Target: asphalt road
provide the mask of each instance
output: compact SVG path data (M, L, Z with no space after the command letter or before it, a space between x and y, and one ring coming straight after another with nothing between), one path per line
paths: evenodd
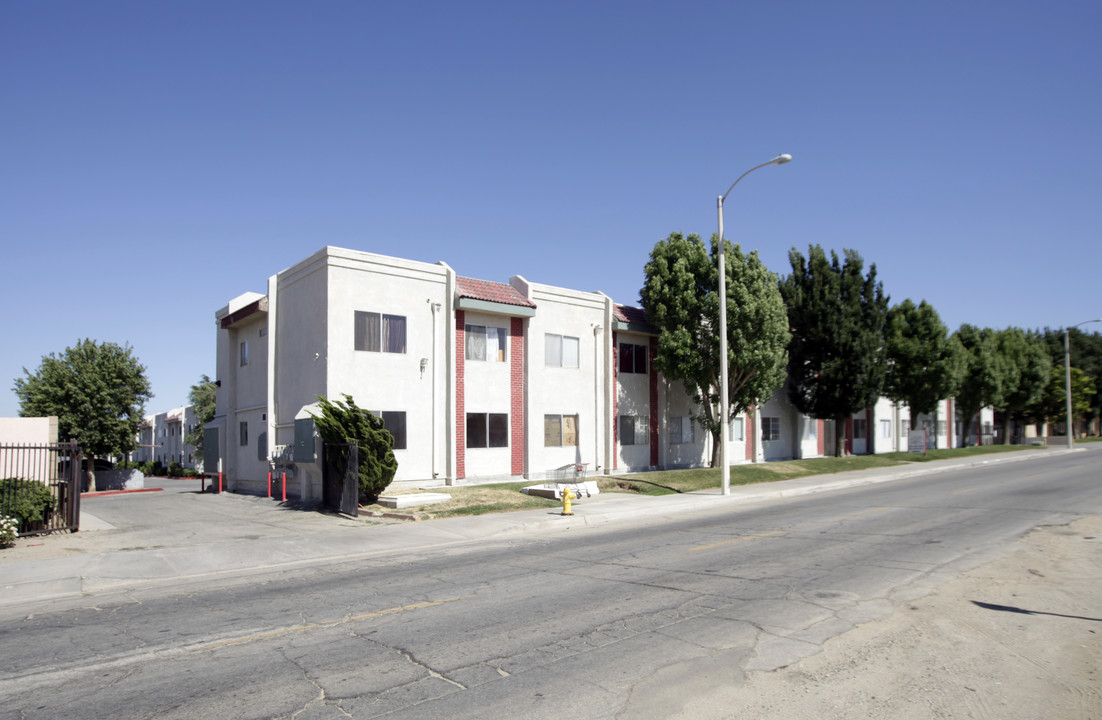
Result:
M234 577L134 588L124 594L28 605L0 616L0 718L336 718L340 717L451 718L661 718L676 713L685 699L743 682L744 672L780 668L818 651L827 639L874 618L1004 551L1031 528L1101 513L1100 449L1036 461L965 470L810 496L727 507L722 511L485 541Z

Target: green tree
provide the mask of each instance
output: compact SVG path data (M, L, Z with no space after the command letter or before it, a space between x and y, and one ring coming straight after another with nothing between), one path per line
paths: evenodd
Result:
M692 417L713 436L712 467L718 465L721 436L725 422L719 415L721 361L719 355L718 238L713 234L710 255L699 236L673 233L655 245L645 269L646 278L640 297L648 319L659 331L656 367L668 378L681 381L700 410ZM789 332L785 309L778 289L776 276L765 267L755 251L746 256L738 245L725 246L728 359L728 398L730 419L767 399L783 384Z
M322 396L318 396L320 415L313 415L320 437L327 443L345 443L356 442L358 446L358 470L360 494L375 503L378 496L392 481L398 466L393 451L394 438L385 428L382 420L371 413L358 407L350 395L344 394L344 401L339 400L331 402Z
M1040 398L1031 406L1030 411L1033 416L1050 423L1066 423L1067 416L1066 393L1066 367L1053 365L1046 384ZM1072 408L1073 420L1082 418L1090 413L1097 388L1094 379L1076 367L1070 368L1072 391Z
M1039 400L1048 382L1052 364L1044 341L1038 334L1011 327L997 332L995 336L998 351L1004 364L1004 369L1001 395L995 408L1003 413L1003 443L1011 443L1010 424L1012 419L1023 420L1029 407Z
M908 299L888 310L885 338L887 364L884 395L894 401L906 403L910 410L910 429L916 429L918 415L934 413L939 401L955 394L960 381L962 366L959 345L950 341L948 330L933 307L924 300L917 305Z
M1096 387L1102 379L1102 336L1096 332L1087 333L1078 328L1070 328L1068 332L1070 349L1070 365L1074 368L1078 368L1092 379ZM1044 341L1048 347L1053 366L1065 366L1064 330L1060 329L1055 330L1047 328L1043 332ZM1099 418L1102 413L1102 393L1096 393L1093 398L1090 409L1085 415L1090 419Z
M216 410L216 397L217 385L204 373L199 382L191 386L188 397L190 403L194 408L196 419L196 426L187 432L185 436L185 443L195 448L196 456L201 462L203 457L204 429L206 424L213 420Z
M863 275L863 260L856 251L844 250L844 264L833 250L829 260L820 246L810 246L807 259L793 247L789 254L792 273L780 281L780 290L786 304L793 335L789 348L788 378L790 399L801 412L814 418L835 420L839 428L846 417L875 403L883 392L885 372L885 328L888 304L882 285L876 281L876 266L871 264L867 275ZM835 432L835 455L843 455L844 437L842 432Z
M122 455L133 449L138 426L141 422L145 403L152 395L145 371L130 347L84 339L60 354L44 356L38 369L33 374L24 368L25 378L16 378L13 389L20 401L20 415L24 417L57 416L59 437L77 441L86 457L86 490L93 479L94 458L115 454Z
M1003 396L1006 365L1000 353L995 332L987 327L982 329L964 323L953 336L962 348L964 361L962 379L956 398L957 413L964 425L964 435L966 444L972 440L971 428L976 416L983 407L1001 405Z

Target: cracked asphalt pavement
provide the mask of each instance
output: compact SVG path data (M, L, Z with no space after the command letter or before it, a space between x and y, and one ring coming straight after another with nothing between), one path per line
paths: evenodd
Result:
M691 707L693 717L731 717L730 693L753 685L752 678L818 656L830 640L892 613L966 573L1007 553L1037 525L1069 523L1102 511L1102 494L1090 451L1020 463L980 467L813 495L723 505L692 512L633 517L596 526L575 525L369 554L362 550L314 564L272 566L262 571L192 575L183 583L133 584L83 597L74 595L0 608L0 717L225 718L650 718L677 717ZM242 546L262 557L267 539L261 537ZM361 538L378 529L349 528ZM302 532L299 543L319 541Z

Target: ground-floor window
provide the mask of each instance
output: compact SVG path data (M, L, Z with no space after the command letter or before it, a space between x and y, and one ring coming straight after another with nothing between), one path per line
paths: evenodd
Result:
M383 411L380 415L385 429L391 433L394 439L394 449L407 449L406 426L406 411Z
M853 419L853 438L857 440L862 440L866 438L867 424L867 419Z
M568 415L546 414L544 424L545 447L577 446L577 433L578 415Z
M649 445L649 422L647 416L620 415L619 418L619 433L621 445Z
M879 424L880 426L880 438L891 438L891 420L881 420Z
M762 426L762 441L775 441L780 439L780 418L766 416L761 418Z
M690 416L671 416L669 436L671 444L681 444L694 442L694 424Z
M466 448L508 447L508 413L467 413L466 426Z

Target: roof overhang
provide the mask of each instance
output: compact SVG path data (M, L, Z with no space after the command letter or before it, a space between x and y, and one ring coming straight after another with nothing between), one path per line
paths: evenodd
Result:
M220 328L225 329L236 323L252 316L258 313L268 313L268 297L262 297L255 301L222 318L220 322Z
M534 317L536 308L469 298L459 297L456 302L456 309L467 310L519 317Z

